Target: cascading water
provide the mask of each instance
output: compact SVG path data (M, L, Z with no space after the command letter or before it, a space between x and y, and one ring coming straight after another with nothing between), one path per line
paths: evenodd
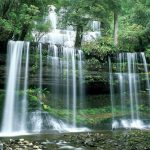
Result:
M38 45L37 54L39 57L39 63L38 67L39 65L38 77L39 81L38 86L39 87L38 94L38 110L34 112L31 113L32 130L34 132L40 132L42 129L42 121L43 123L42 114L42 105L41 107L42 101L42 92L43 76L43 63L42 59L43 61L42 49L42 45L40 42Z
M77 95L76 91L77 93L76 88L76 66L75 62L76 64L75 59L75 50L72 50L71 54L72 56L72 81L73 89L72 87L73 93L72 91L73 95L73 107L72 105L73 111L73 126L76 127L76 106L77 100L76 93Z
M34 65L39 69L35 73L35 77L39 81L34 85L38 90L37 94L38 100L38 108L30 110L31 101L28 95L28 82L32 81L28 75L29 67L29 53L30 49L29 46L29 42L13 41L8 42L8 59L7 66L8 70L7 72L8 76L7 83L5 105L3 114L2 127L2 133L7 134L13 134L17 131L17 134L23 134L29 132L42 132L42 130L46 130L71 131L87 131L87 128L77 128L77 108L83 107L84 89L83 59L83 53L81 50L77 50L73 48L75 37L75 32L65 30L61 31L57 29L57 17L54 9L51 9L50 13L47 19L52 20L52 32L47 35L41 39L41 43L38 44L36 56L37 60ZM48 112L43 111L43 92L45 80L44 76L45 71L43 67L46 67L49 73L49 77L51 82L47 83L48 88L52 94L52 98L50 102L55 109L59 108L66 109L67 113L66 119L63 121L59 118L52 117ZM42 43L49 43L47 51L47 64L44 63L45 54L43 56L43 50L46 51L42 47Z
M49 8L49 12L50 12L48 16L47 20L50 20L52 24L52 29L55 30L57 26L57 15L55 11L55 7L54 6L50 6Z
M55 99L54 106L57 107L58 105L58 103L56 103L57 99L61 97L63 100L63 95L65 99L63 104L66 109L67 107L68 115L69 115L70 110L72 113L72 122L69 117L68 123L69 122L74 127L76 127L77 106L77 98L78 100L79 98L78 103L83 103L83 97L84 91L83 80L84 80L83 76L82 63L83 63L82 58L82 52L80 49L77 53L76 50L74 48L62 47L59 51L58 48L54 45L50 45L49 47L50 49L48 54L50 55L47 57L52 59L47 59L51 62L52 74L52 79L50 79L54 82L52 86L52 90L54 95L53 99ZM78 54L78 65L76 59L76 58ZM58 55L58 50L60 54L61 53L62 57ZM76 69L79 69L78 74L76 73ZM62 85L63 86L58 86L58 85ZM77 77L78 75L78 79L77 81ZM66 90L62 90L62 88L64 89ZM79 83L76 82L79 81ZM79 90L76 89L79 88ZM79 95L78 97L76 96ZM78 88L77 86L78 84Z
M44 36L41 40L41 42L45 43L51 43L49 44L48 57L47 55L48 60L48 64L51 64L51 70L52 68L51 75L51 81L53 82L52 87L52 92L54 95L53 100L54 98L53 106L57 107L61 102L58 102L60 98L63 99L65 98L63 106L67 108L68 116L69 118L69 113L71 110L72 114L72 120L68 119L68 123L69 123L74 127L76 127L76 123L77 109L77 99L82 99L84 94L84 88L83 83L84 77L83 79L82 62L83 64L82 57L82 52L80 49L79 51L73 48L75 37L75 31L67 30L61 30L57 29L57 16L55 12L55 9L52 5L50 8L49 19L52 23L52 28L53 28L52 32ZM79 58L78 65L77 67L77 60L76 62L77 54ZM77 75L76 70L78 69L79 70L79 74ZM61 47L57 47L60 43ZM77 81L77 76L80 76L79 77ZM77 85L78 80L79 82ZM79 88L79 90L76 89ZM78 97L76 96L79 95ZM83 99L82 101L83 104Z
M26 125L27 105L27 95L28 77L29 54L29 45L28 41L27 43L19 41L15 42L13 41L9 41L8 45L8 49L7 68L8 68L7 73L8 79L7 77L6 91L6 95L4 108L2 124L2 133L6 133L8 134L16 131L19 132L26 131ZM26 56L25 69L23 68L22 59L24 55L24 50ZM22 70L24 73L23 89L22 89L21 88L21 82ZM23 95L20 100L20 97L17 92L21 91L21 90L23 90ZM19 109L20 107L15 108L17 107L14 106L20 106L20 104L22 109Z
M79 86L80 84L79 89L79 93L80 105L81 109L83 105L83 101L85 97L84 93L85 95L84 91L85 93L84 88L85 90L84 86L84 82L83 84L84 80L83 67L83 62L84 64L83 59L83 52L80 50L78 50L79 59L78 62L79 78Z
M52 59L51 63L52 61L52 75L54 83L54 87L53 85L54 89L53 87L53 92L55 96L56 99L58 94L59 94L59 90L58 86L60 82L60 73L59 73L61 69L59 63L60 65L58 54L58 50L57 46L53 45L52 48L52 54L53 52L51 59ZM57 102L55 102L56 104L57 106Z
M24 80L24 86L23 91L24 95L23 93L22 106L22 112L21 115L22 113L21 120L21 131L25 131L24 132L27 130L26 126L27 112L28 101L27 100L27 96L28 82L28 77L29 63L29 42L26 44L27 48L26 57L25 55L26 59L25 67Z
M88 129L84 128L77 128L77 122L76 124L77 114L77 104L80 108L80 103L83 102L84 87L83 69L82 50L77 51L76 49L67 47L57 48L56 45L49 45L48 54L48 66L50 73L51 71L50 77L53 82L48 84L52 90L53 99L50 101L55 104L53 105L57 110L57 107L61 105L62 108L67 110L68 113L66 123L59 119L53 117L48 113L43 111L42 108L43 99L42 94L42 88L44 80L43 75L43 53L42 44L39 44L37 53L38 59L37 63L38 63L39 68L36 75L38 78L38 84L36 85L39 90L37 94L38 98L39 107L35 110L29 111L28 104L29 99L27 91L28 91L28 82L31 80L28 75L29 69L29 43L19 41L15 42L11 40L8 44L8 72L7 70L8 76L7 83L5 104L3 116L2 127L2 135L5 134L9 135L16 134L24 134L28 132L42 132L42 129L52 131L50 130L69 131L84 131ZM51 68L49 68L49 64L51 64ZM64 103L60 103L61 99ZM57 102L55 101L60 100Z
M66 47L74 47L75 40L76 36L76 32L73 27L74 26L69 26L65 28L67 29L61 30L57 28L57 24L59 17L57 17L57 15L55 11L56 8L54 6L50 6L49 9L49 14L47 18L46 16L46 21L51 21L52 31L44 35L40 40L40 42L45 43L59 44ZM91 31L89 31L83 34L83 41L90 41L95 40L99 37L101 36L101 23L98 21L91 21L89 28L91 28ZM63 17L63 11L65 12L65 10L63 10L61 11L59 12L61 17Z
M113 65L112 67L111 59L109 57L109 63L110 83L110 87L111 97L112 107L113 119L112 128L116 128L120 127L127 128L149 128L150 126L145 122L147 118L140 112L140 108L144 105L149 105L149 87L150 83L149 82L148 69L145 56L144 53L122 53L118 55L117 60L118 61L115 70ZM146 98L142 98L142 92L144 91ZM119 94L117 90L114 89L119 89Z

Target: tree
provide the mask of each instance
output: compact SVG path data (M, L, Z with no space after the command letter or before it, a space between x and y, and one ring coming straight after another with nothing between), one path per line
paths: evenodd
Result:
M109 17L108 12L108 6L105 1L95 0L82 0L78 1L74 0L70 1L71 0L62 0L58 3L58 7L62 6L64 9L65 10L64 19L63 19L65 24L68 25L72 25L76 30L76 35L75 46L76 48L80 48L81 47L81 43L83 35L83 33L89 22L89 21L96 20L106 23Z
M33 31L34 33L36 43L37 42L39 42L42 37L47 33L51 31L51 22L48 21L44 22L40 20L40 21L37 22Z
M150 19L150 1L148 0L126 0L122 2L122 11L120 25L121 30L120 35L121 45L122 49L124 49L126 48L131 50L132 48L132 51L144 51L149 44L150 42L150 38L149 34L150 30L150 25L149 27L150 22L149 17Z
M114 20L113 18L114 22L114 32L113 30L114 37L113 35L114 39L114 46L116 46L117 48L118 44L118 32L119 28L118 30L119 18L119 13L120 13L122 8L121 7L121 1L119 0L111 0L107 1L110 12L114 13L113 14L113 16Z
M49 4L53 1L45 0L5 0L1 0L0 7L0 39L1 41L11 39L20 40L24 40L29 33L31 33L32 29L34 28L35 22L36 21L40 19L38 18L44 18L48 11L48 4Z

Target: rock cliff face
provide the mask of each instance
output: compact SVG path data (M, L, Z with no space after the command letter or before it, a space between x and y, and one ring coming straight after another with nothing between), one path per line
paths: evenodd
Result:
M7 51L7 41L0 41L0 54L8 52Z
M0 44L0 89L3 89L4 88L5 78L6 74L5 76L6 70L6 49L8 48L2 46L6 46L4 45L1 46Z

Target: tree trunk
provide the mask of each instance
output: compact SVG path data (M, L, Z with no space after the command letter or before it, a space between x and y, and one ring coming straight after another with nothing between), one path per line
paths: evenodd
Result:
M116 46L117 48L118 44L118 13L116 12L114 12L114 46Z
M83 26L77 25L76 34L75 44L75 48L80 48L81 46L83 35Z
M25 38L28 32L29 26L27 25L23 25L22 29L19 40L22 40L22 42Z

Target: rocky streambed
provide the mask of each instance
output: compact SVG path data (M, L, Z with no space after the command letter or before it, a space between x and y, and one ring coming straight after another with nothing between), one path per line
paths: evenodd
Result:
M100 131L96 132L76 133L46 134L30 135L26 136L10 137L1 137L0 140L0 150L60 150L58 149L67 150L71 149L74 150L150 150L150 131L134 130L123 130L119 131Z

